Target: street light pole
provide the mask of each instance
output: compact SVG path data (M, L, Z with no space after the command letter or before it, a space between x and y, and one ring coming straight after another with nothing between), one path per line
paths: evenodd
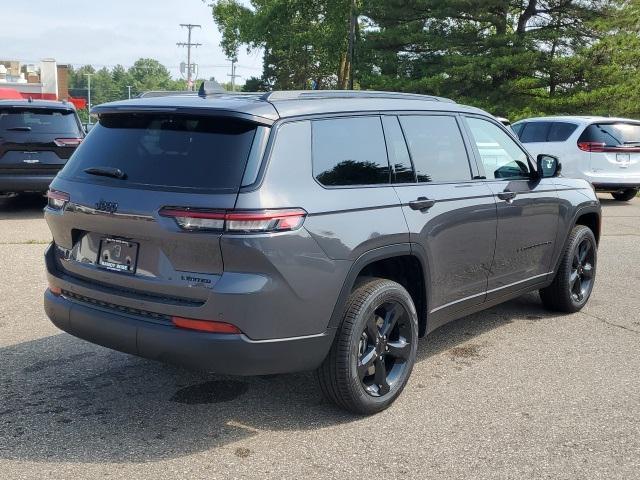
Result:
M91 119L90 115L91 109L91 79L92 73L86 73L84 74L88 79L88 125L91 125Z
M131 90L132 86L131 85L127 85L128 91L128 99L131 99Z

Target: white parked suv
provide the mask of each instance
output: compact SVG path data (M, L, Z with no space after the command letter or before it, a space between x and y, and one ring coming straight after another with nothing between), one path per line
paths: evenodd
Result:
M614 199L621 201L628 201L635 197L640 188L640 121L620 118L585 116L550 117L530 118L514 123L512 128L534 157L541 153L556 155L561 160L564 176L585 179L593 184L596 190L611 193Z

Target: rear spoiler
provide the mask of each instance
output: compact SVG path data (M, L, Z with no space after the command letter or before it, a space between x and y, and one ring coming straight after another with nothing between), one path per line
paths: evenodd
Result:
M258 125L269 126L273 125L276 120L257 115L225 109L219 109L212 106L203 107L185 106L154 106L130 104L124 105L114 105L104 104L92 108L91 113L99 116L105 114L128 114L126 113L139 114L146 113L191 115L233 118L250 122Z

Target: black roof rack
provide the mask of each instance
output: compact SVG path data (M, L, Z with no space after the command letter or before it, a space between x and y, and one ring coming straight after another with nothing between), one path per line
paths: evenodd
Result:
M268 101L304 100L325 99L347 99L370 98L408 100L437 101L451 103L456 103L455 101L446 98L435 96L410 93L360 90L298 90L296 91L278 91L268 92L262 95L261 99Z

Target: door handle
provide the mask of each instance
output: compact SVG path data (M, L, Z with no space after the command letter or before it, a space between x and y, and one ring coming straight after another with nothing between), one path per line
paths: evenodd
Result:
M504 191L497 194L498 198L499 198L508 202L506 203L511 203L517 195L517 193L512 191L506 190Z
M419 197L418 199L409 202L409 206L412 210L416 210L425 211L432 207L436 202L435 200L424 197Z

